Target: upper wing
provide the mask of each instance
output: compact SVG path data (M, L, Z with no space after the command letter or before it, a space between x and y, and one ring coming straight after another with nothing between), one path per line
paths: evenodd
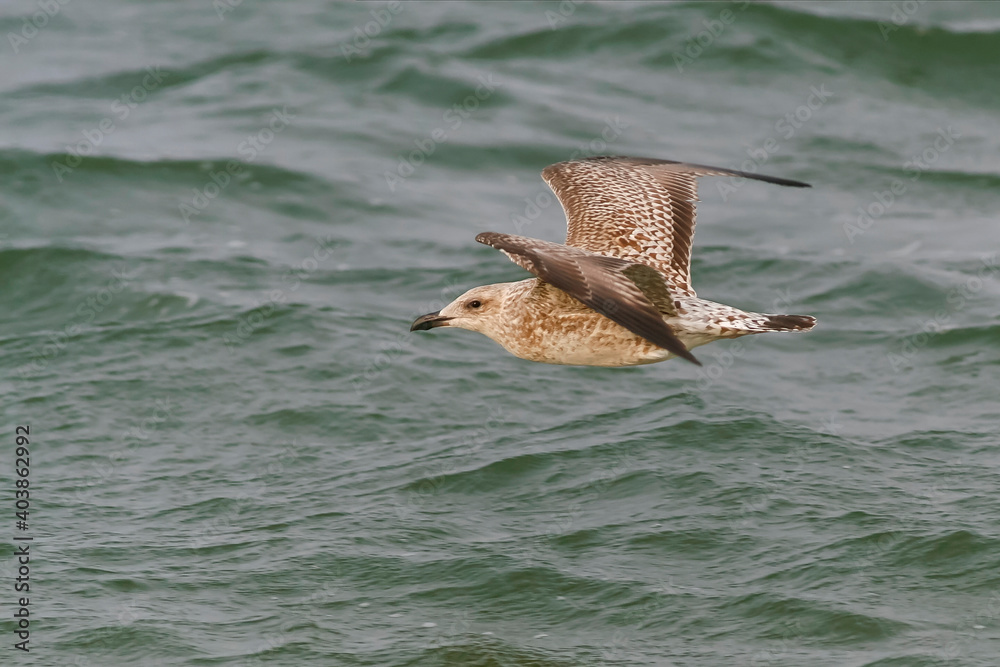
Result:
M664 279L656 270L648 266L623 259L601 255L559 244L518 236L488 232L477 235L476 240L499 250L520 266L639 336L667 350L696 364L701 365L676 336L663 318L663 313L676 314L674 303Z
M697 177L707 175L730 175L795 187L810 187L803 182L720 168L656 159L602 156L557 163L544 169L542 177L558 198L566 214L568 227L566 244L594 252L643 263L655 267L667 277L675 293L695 296L690 281L690 256L696 216Z

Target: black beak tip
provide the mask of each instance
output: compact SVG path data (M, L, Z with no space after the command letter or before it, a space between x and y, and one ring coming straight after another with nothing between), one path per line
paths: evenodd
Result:
M410 331L420 331L429 330L433 328L441 326L452 318L440 316L439 311L424 315L418 318L411 324Z

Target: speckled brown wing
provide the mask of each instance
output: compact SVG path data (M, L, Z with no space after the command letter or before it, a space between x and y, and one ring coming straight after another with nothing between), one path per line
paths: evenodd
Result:
M690 279L690 257L696 217L697 177L708 175L730 175L795 187L809 187L807 183L727 169L665 160L611 156L587 158L554 164L542 170L542 177L559 199L567 218L567 245L652 266L664 274L675 294L695 296Z
M501 251L518 265L637 335L697 365L702 365L676 336L663 318L664 314L677 315L664 277L650 267L620 258L600 255L581 249L531 238L490 232L478 234L476 240Z

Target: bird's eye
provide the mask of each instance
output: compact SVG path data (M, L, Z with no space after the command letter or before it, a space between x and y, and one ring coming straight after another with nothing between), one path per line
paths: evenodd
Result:
M477 300L473 300L469 302L468 301L467 307L472 308L478 308L482 306L481 301Z

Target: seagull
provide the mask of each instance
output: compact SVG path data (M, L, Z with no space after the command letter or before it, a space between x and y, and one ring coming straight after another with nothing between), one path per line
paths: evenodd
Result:
M698 298L691 285L690 266L698 177L714 175L733 176L793 187L811 187L802 182L758 174L669 160L601 155L558 163L543 169L542 178L553 191L565 212L568 230L565 244L495 232L480 233L475 240L498 250L536 278L482 286L469 290L440 311L420 316L411 325L410 332L451 326L483 333L520 359L553 364L616 367L650 364L678 357L701 366L690 350L713 341L766 332L798 332L812 329L816 321L812 316L754 313Z

